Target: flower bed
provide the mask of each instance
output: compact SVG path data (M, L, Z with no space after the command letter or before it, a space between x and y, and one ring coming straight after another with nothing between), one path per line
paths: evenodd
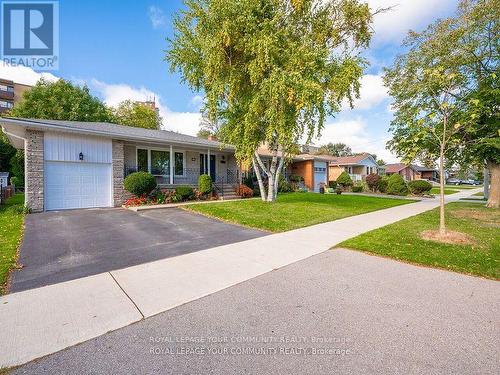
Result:
M152 193L147 196L136 197L136 196L126 200L122 206L131 207L147 205L155 205L193 201L219 200L218 195L214 192L204 194L197 190L186 186L180 186L175 189L155 189Z

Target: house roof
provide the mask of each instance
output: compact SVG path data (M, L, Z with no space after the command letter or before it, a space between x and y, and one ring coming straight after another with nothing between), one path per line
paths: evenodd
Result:
M392 164L389 164L385 165L386 173L397 173L407 167L414 169L412 165L408 165L403 163L396 163Z
M9 172L0 172L0 177L8 177L9 176Z
M142 141L160 143L164 142L214 148L218 148L233 149L233 146L225 145L220 142L182 134L171 131L146 129L142 128L126 126L116 124L101 122L66 121L56 120L34 119L11 118L5 117L0 119L1 126L6 128L9 137L9 129L13 127L18 127L45 130L54 130L108 137L116 139ZM17 135L22 137L22 133ZM10 134L15 137L15 134Z
M368 158L373 158L371 154L364 152L363 153L349 156L341 157L332 157L332 159L330 159L330 165L335 165L333 166L342 165L356 165L362 161Z
M430 168L422 166L414 165L411 166L415 169L415 170L420 172L433 171L438 171L434 168Z
M332 156L326 155L318 155L306 153L301 153L303 154L294 155L292 158L293 161L317 160L325 161L329 161L331 157ZM258 148L257 153L261 156L268 157L272 157L273 155L272 151L268 148L264 146L262 146ZM279 151L278 150L278 155L280 158L283 154Z

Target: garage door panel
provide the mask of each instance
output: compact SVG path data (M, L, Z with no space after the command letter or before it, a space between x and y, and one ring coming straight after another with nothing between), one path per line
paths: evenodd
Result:
M97 163L52 162L48 161L45 166L45 202L46 210L71 209L80 208L107 207L111 207L111 164Z

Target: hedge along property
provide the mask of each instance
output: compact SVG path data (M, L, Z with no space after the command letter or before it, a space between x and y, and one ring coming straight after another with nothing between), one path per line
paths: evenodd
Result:
M159 187L172 188L181 185L197 186L199 175L209 174L219 195L234 193L242 176L242 171L234 155L234 147L219 142L162 130L153 130L106 123L8 118L1 118L0 123L9 140L16 148L25 150L25 203L34 212L53 210L121 206L130 194L124 190L123 181L126 176L137 171L145 171L154 175ZM301 177L309 191L319 191L320 185L328 183L328 165L325 157L303 153L295 156L284 171L286 178L293 174ZM260 150L266 163L265 148Z
M179 185L197 185L199 174L210 174L216 188L223 189L223 185L230 186L238 184L240 170L234 156L234 148L214 141L163 130L154 130L104 123L46 120L33 120L13 118L1 118L0 123L9 140L16 148L25 150L25 196L26 204L34 212L67 209L120 206L129 197L123 186L124 177L136 171L146 171L154 175L159 185L168 188L173 188Z

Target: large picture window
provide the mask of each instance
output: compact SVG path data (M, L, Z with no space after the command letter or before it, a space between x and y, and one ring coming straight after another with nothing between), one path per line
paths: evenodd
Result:
M169 175L170 167L170 155L169 151L151 150L151 174L156 175Z
M145 172L149 172L148 163L148 151L145 149L137 149L137 170L140 171Z

